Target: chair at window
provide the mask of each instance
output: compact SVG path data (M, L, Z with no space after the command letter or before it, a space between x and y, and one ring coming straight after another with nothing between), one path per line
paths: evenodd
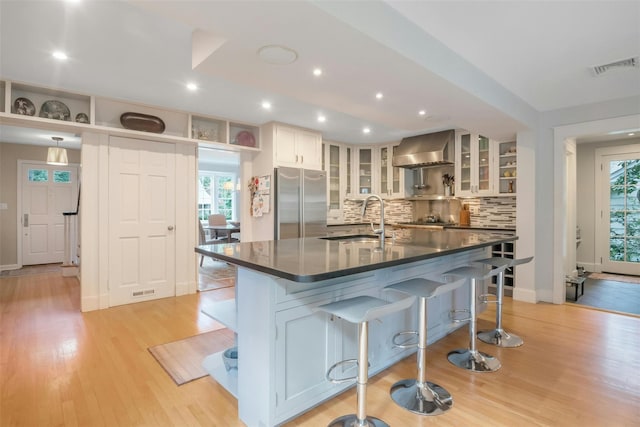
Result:
M213 214L209 216L208 221L210 226L227 226L227 221L225 215L221 214ZM215 238L227 238L227 231L219 230L211 230L215 233Z
M207 240L206 234L204 229L200 220L198 220L199 230L199 245L214 244L219 242L215 240ZM203 264L204 259L204 255L201 255L200 264L201 267Z

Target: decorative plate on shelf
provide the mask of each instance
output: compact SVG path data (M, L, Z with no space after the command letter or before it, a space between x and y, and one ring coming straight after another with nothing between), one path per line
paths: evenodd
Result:
M142 131L156 133L163 133L165 129L165 123L159 118L155 116L132 112L126 112L121 115L120 120L123 127L127 129Z
M89 119L86 113L78 113L75 117L75 121L79 123L82 123L89 124Z
M244 130L237 133L234 144L250 147L255 147L256 143L254 135L250 132L246 130Z
M14 106L14 113L22 115L34 116L36 110L34 105L28 98L20 97L15 99L13 106Z
M55 100L50 100L44 102L41 107L39 115L40 117L58 120L70 121L70 111L68 107L63 103L59 101Z

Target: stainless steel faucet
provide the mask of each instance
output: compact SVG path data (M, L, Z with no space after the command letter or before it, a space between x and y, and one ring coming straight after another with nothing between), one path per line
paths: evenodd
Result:
M361 215L363 219L365 215L368 202L371 199L378 199L380 203L380 229L373 229L373 224L371 221L371 227L374 234L379 234L380 243L380 247L384 248L385 233L384 228L384 201L379 195L373 194L367 197L363 202L362 212Z

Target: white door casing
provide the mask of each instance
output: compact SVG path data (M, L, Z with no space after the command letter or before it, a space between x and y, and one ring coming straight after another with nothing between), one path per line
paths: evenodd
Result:
M20 213L19 224L21 247L21 265L29 265L55 263L63 262L65 243L63 212L75 211L78 197L78 165L57 166L49 165L43 162L27 161L20 161L19 174Z
M611 192L611 182L612 166L615 170L620 162L640 159L640 145L627 145L625 146L597 149L595 158L597 171L595 215L596 233L596 261L600 261L602 271L620 274L630 274L635 275L640 274L640 262L631 262L627 259L614 259L611 255L612 240L616 240L632 248L638 248L632 241L638 242L639 236L630 235L630 230L637 228L638 213L637 208L638 202L632 200L638 190L638 184L630 185L636 190L622 199L617 196L616 206L611 206L613 196ZM621 224L619 218L612 223L612 215L623 216ZM625 224L625 220L634 222L635 226L631 224ZM615 239L612 239L612 232L619 236ZM637 254L637 249L632 251ZM620 253L620 247L616 252Z
M175 145L171 144L116 137L110 137L109 146L109 305L113 306L165 297L174 296L176 291L175 272Z

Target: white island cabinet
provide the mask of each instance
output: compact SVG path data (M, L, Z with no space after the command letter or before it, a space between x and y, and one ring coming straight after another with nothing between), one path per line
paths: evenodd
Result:
M236 290L238 355L237 390L239 418L248 426L277 426L295 417L350 387L354 383L332 384L324 376L331 366L340 360L357 358L357 326L314 309L319 305L359 295L370 295L389 300L405 297L382 289L390 284L418 276L439 280L443 271L489 256L491 245L516 239L513 235L485 232L429 230L402 230L380 250L375 243L362 243L326 240L313 238L203 246L197 247L197 251L238 265ZM417 310L415 306L407 310L390 315L370 324L369 339L370 375L376 375L416 350L393 348L391 340L395 333L417 328ZM450 321L450 311L468 308L469 287L463 287L428 301L428 335L430 344L465 324ZM341 376L354 376L355 370L336 373Z

